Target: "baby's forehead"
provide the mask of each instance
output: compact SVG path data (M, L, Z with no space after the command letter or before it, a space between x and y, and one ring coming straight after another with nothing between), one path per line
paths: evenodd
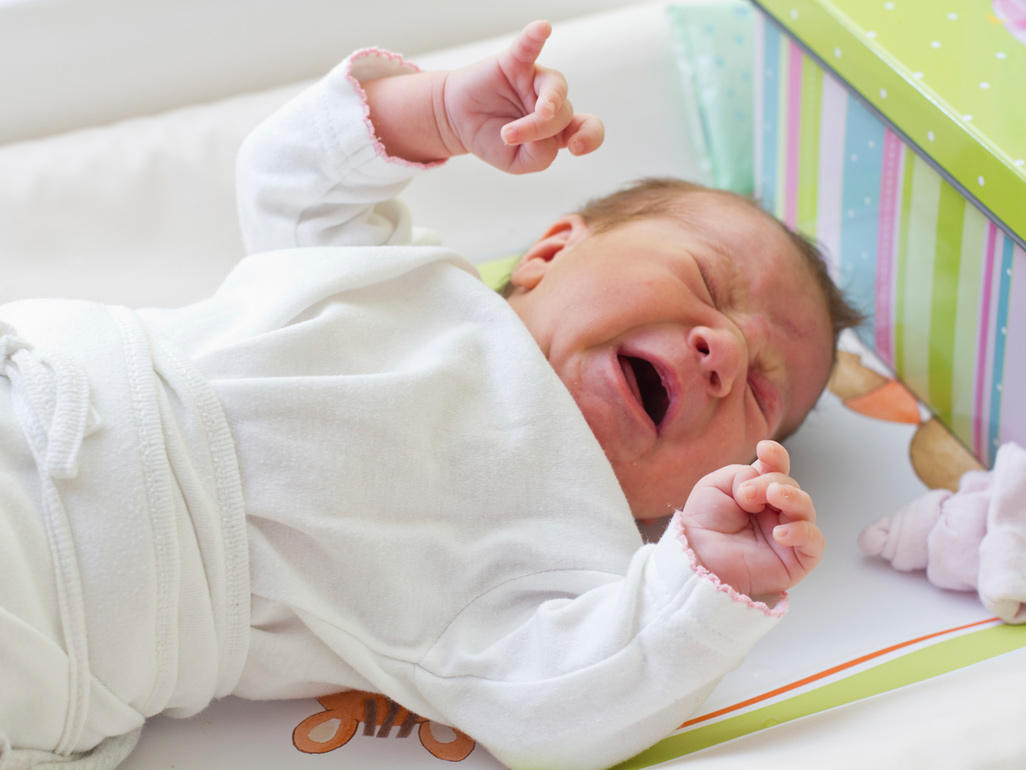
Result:
M759 295L777 310L776 320L798 339L805 337L796 326L796 315L792 311L807 309L822 317L824 327L829 327L827 301L818 282L815 269L810 262L813 258L799 247L796 239L781 222L760 208L755 202L725 191L708 190L690 193L686 196L693 200L684 200L684 227L698 238L717 259L722 280L735 283L742 289Z
M741 267L753 255L762 255L777 263L776 268L785 267L802 273L806 261L784 226L779 221L759 207L754 201L728 191L705 189L680 193L672 215L681 227L698 238L723 257Z

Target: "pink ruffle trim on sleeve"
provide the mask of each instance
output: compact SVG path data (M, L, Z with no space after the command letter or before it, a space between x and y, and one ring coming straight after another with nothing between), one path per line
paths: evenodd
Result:
M725 593L732 599L752 609L758 610L768 617L779 618L786 614L788 606L788 594L784 592L775 606L771 607L764 602L755 600L748 596L739 592L728 584L722 582L717 575L710 571L699 563L697 556L690 547L679 516L673 516L670 526L674 527L676 536L690 562L690 566L696 575L712 584L717 591Z
M363 119L370 137L372 138L376 154L385 161L412 168L421 169L433 168L444 164L444 160L427 163L416 162L393 156L389 154L377 135L370 114L370 110L366 94L359 79L352 74L352 63L359 59L372 56L386 59L403 67L410 73L419 72L420 68L416 65L407 61L399 54L378 47L369 47L356 50L350 55L346 75L347 79L363 102Z

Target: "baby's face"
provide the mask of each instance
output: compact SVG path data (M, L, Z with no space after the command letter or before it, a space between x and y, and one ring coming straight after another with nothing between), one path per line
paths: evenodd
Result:
M514 292L509 299L575 400L610 461L637 518L657 518L683 505L693 485L706 473L727 464L751 462L757 441L793 431L815 403L827 379L832 361L832 334L825 300L806 264L777 223L741 201L709 192L689 196L690 222L667 218L638 219L593 235L577 216L566 217L527 253L513 274Z

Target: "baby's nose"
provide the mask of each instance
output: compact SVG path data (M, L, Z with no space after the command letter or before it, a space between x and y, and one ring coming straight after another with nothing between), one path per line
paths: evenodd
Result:
M706 382L709 393L714 397L721 398L729 394L740 376L744 374L746 356L744 340L737 334L725 328L694 327L688 335L688 346L695 352L700 370Z

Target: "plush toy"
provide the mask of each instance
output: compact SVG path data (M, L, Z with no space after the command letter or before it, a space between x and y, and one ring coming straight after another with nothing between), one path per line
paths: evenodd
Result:
M1026 451L1010 442L999 449L993 471L967 471L957 491L933 490L907 504L892 516L884 517L862 531L858 543L865 554L883 556L898 570L925 569L927 578L938 587L956 590L977 590L982 602L987 609L1008 623L1026 623Z
M917 476L932 490L864 529L858 540L863 553L885 559L902 571L925 570L927 578L938 587L955 590L976 590L987 609L1008 623L1026 623L1026 452L1016 444L1006 444L999 449L993 470L987 471L959 441L935 418L922 419L919 401L900 383L863 364L859 355L842 351L829 388L846 406L862 414L880 419L919 424L910 444L910 459Z
M916 475L929 489L942 489L957 490L959 481L964 473L971 470L983 470L984 466L974 456L937 418L926 414L916 397L900 382L864 364L859 354L841 349L828 388L850 409L866 416L889 421L918 425L909 446L909 458Z

